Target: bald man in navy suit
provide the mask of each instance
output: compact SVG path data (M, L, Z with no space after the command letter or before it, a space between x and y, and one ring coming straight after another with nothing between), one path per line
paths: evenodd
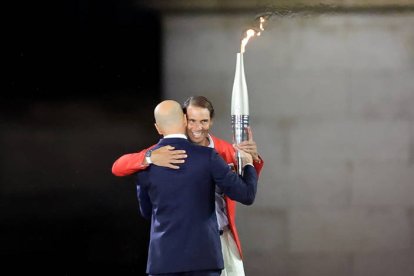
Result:
M155 126L159 133L164 136L154 149L167 145L173 146L177 149L184 149L188 156L185 163L178 170L152 165L146 170L137 173L137 182L141 214L146 218L151 220L151 228L147 268L148 275L179 276L219 276L223 267L223 258L221 249L220 236L215 210L215 188L218 187L230 198L246 205L252 204L255 198L257 187L257 174L252 164L253 160L249 154L242 152L244 163L243 176L239 176L230 169L227 164L214 149L193 144L186 139L185 132L187 121L179 103L170 100L161 102L155 109L154 114L156 122Z

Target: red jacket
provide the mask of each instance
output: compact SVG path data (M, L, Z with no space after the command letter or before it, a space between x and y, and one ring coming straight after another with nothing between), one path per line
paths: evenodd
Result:
M127 176L135 173L142 170L146 169L148 165L142 165L145 158L145 154L147 150L155 146L155 144L149 148L141 151L137 153L125 154L115 161L112 167L112 173L117 176ZM237 163L235 157L235 150L231 144L214 136L210 134L211 138L212 138L214 143L214 147L219 154L228 164L232 164L235 166ZM229 227L232 233L241 257L242 255L241 244L239 238L235 222L236 208L236 203L232 200L226 196L225 197ZM254 166L256 170L259 176L261 170L263 166L263 161L260 157L260 162L254 162Z

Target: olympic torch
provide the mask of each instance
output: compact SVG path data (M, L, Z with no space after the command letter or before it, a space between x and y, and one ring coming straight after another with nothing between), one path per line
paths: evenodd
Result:
M237 54L237 60L236 65L235 76L233 86L231 102L231 118L233 137L233 143L238 144L248 139L248 135L247 128L249 125L249 105L248 92L245 77L243 59L243 52ZM239 152L237 151L236 155L237 163L237 170L239 175L243 174L242 173L242 160Z
M266 13L261 16L257 17L259 27L254 29L249 29L244 32L244 37L241 41L240 53L237 53L237 57L231 102L231 120L233 136L233 143L238 144L249 139L247 127L249 126L249 105L248 92L245 77L243 57L243 53L245 52L245 48L250 38L261 35L261 32L264 31L264 23L273 13ZM237 171L240 176L242 173L242 159L238 150L236 154L237 164Z

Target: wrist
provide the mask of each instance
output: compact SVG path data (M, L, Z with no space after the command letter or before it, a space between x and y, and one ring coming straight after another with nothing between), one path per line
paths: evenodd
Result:
M153 163L151 159L152 150L148 150L145 155L145 160L148 166L149 165Z

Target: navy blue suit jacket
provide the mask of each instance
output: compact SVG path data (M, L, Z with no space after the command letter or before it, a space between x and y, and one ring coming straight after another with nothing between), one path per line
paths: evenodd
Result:
M144 217L151 220L151 228L147 268L147 273L152 274L170 273L190 271L223 269L223 260L215 208L215 184L230 198L247 205L252 204L256 195L257 183L257 175L253 166L246 166L243 175L243 179L233 172L214 149L192 144L188 140L180 138L167 138L160 140L156 147L170 145L178 149L185 149L188 156L185 163L180 165L178 170L152 165L148 169L137 174L137 185L141 212Z

